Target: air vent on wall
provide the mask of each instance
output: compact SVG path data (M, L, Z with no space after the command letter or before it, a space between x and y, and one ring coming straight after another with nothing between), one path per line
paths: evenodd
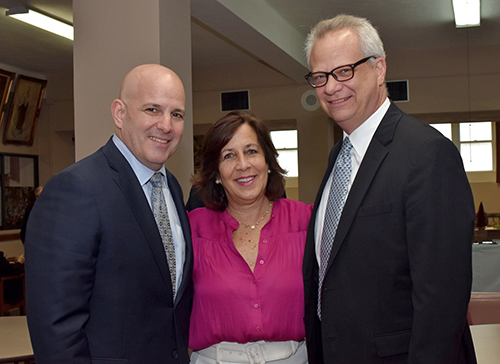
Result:
M249 91L235 91L233 92L221 92L221 111L245 110L249 110Z
M408 80L401 80L399 81L387 81L386 83L389 95L390 100L394 102L405 102L409 101Z

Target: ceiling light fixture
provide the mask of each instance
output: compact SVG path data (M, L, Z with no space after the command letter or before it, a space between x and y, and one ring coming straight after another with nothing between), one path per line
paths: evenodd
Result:
M10 8L7 12L6 10L6 15L29 24L72 40L73 40L73 27L70 25L61 21L33 10L25 6Z
M480 0L453 0L453 7L455 19L456 26L457 28L470 27L480 26Z

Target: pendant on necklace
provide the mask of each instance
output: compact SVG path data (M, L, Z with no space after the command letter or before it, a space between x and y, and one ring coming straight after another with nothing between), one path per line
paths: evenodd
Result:
M254 224L250 225L251 224L245 224L245 227L250 227L253 231L255 228L259 223L259 222L263 221L266 216L268 215L270 210L271 210L272 206L272 201L269 205L269 209L266 212L261 218L261 219ZM238 222L241 227L242 223L242 222L238 221Z

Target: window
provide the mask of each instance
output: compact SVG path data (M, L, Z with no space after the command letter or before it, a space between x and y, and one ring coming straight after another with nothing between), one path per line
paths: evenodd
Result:
M430 124L442 133L446 137L453 141L459 148L466 172L493 171L493 141L492 122L464 122L462 123L453 123Z
M444 136L451 140L452 140L452 127L451 123L444 123L440 124L431 124L431 126L432 126L442 133Z
M297 130L280 130L278 131L271 131L271 138L278 152L278 161L281 167L289 172L286 177L298 177L298 147Z
M466 171L489 171L493 170L493 152L492 129L491 122L477 122L475 123L460 123L460 150Z

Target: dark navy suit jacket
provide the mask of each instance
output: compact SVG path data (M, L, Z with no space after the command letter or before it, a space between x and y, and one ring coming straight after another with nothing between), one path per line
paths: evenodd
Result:
M405 114L392 103L372 139L348 195L337 230L322 289L322 322L317 317L318 264L316 259L314 234L317 210L325 185L340 150L340 142L335 145L330 155L328 167L317 196L308 232L303 268L306 305L306 333L310 363L351 364L396 363L438 363L442 364L475 363L475 358L470 333L466 318L472 280L471 253L475 214L471 190L457 148L433 128Z
M189 320L192 303L192 251L190 229L180 185L171 173L167 171L167 178L181 223L186 244L186 256L181 285L174 301L168 267L161 238L145 195L131 167L110 139L105 146L92 155L64 170L48 182L29 218L26 242L26 288L28 323L37 364L76 363L176 363L185 364L189 362L187 351Z

